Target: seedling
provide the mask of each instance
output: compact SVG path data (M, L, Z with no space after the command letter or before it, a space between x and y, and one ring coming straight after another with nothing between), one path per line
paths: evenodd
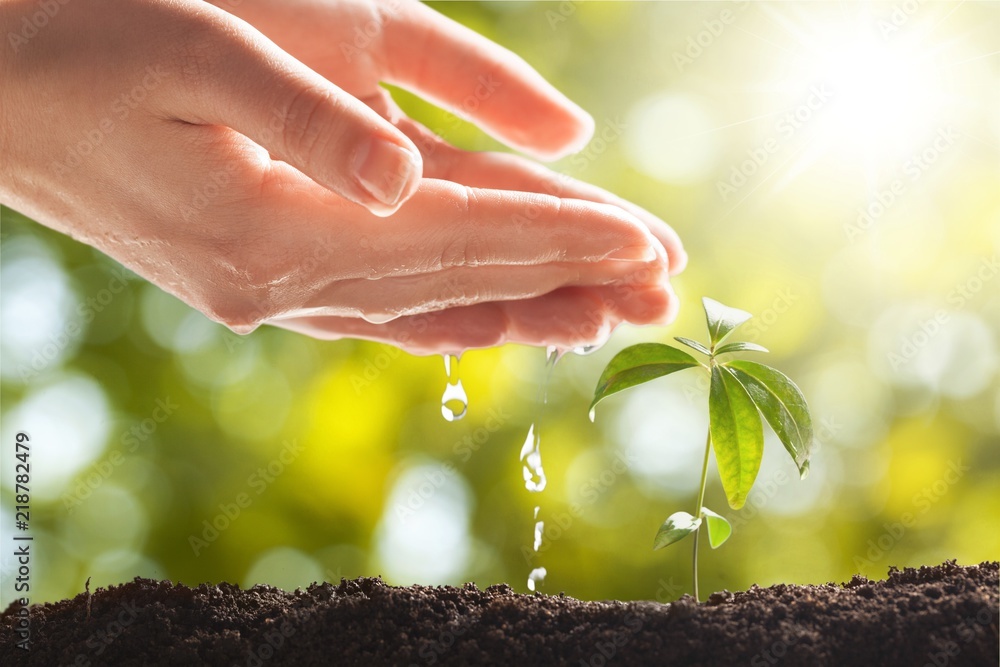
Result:
M684 351L661 343L643 343L628 347L612 358L600 377L590 409L592 419L597 404L607 396L663 376L689 368L701 367L710 374L709 407L709 427L697 501L694 515L681 511L670 515L656 533L653 548L657 550L693 535L693 593L698 601L698 552L700 529L704 522L712 549L722 545L732 533L732 527L724 517L703 506L710 451L714 448L719 475L730 507L740 509L744 504L758 474L763 452L762 415L789 453L804 480L809 470L809 458L813 437L811 419L805 398L797 386L785 375L771 367L751 361L733 359L729 356L738 352L769 352L761 346L750 342L724 342L734 330L752 317L750 313L726 306L707 297L703 301L710 338L709 346L680 336L674 339L708 357L706 364Z

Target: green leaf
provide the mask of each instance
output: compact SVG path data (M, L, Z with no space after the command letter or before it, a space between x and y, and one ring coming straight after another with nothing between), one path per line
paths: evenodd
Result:
M706 355L711 356L711 351L706 347L702 344L696 341L687 338L681 337L675 337L675 340Z
M713 365L709 399L710 433L720 477L730 505L735 510L743 506L759 470L763 449L763 428L757 407L744 387L728 369Z
M654 539L654 550L660 549L676 542L682 539L688 535L698 530L701 524L701 518L697 519L690 514L682 511L675 513L668 517L659 529Z
M725 364L746 389L765 418L794 461L803 477L808 473L808 464L813 438L812 422L806 400L799 388L784 374L769 366L745 360L735 360Z
M708 297L702 299L712 346L714 348L720 343L737 327L751 318L751 314L745 311L729 307Z
M732 532L732 526L724 517L712 511L705 507L701 507L701 511L702 517L706 520L710 544L713 549L717 548L723 544L730 536Z
M770 351L769 350L757 344L749 342L731 342L733 343L728 343L716 349L715 355L719 355L729 353L747 351L751 351L767 353Z
M598 382L590 408L592 413L598 403L607 396L631 387L686 368L698 366L699 362L689 354L668 345L656 343L642 343L626 348L613 357L603 372Z

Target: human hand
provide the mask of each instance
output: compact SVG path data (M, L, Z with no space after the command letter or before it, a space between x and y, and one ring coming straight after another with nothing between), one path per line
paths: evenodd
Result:
M414 198L388 222L354 203L339 147L352 138L379 136L412 153L412 144L368 109L298 63L242 22L202 4L154 3L63 5L60 16L4 62L4 80L10 82L0 137L5 159L0 184L3 199L42 222L99 248L203 312L242 333L268 321L323 336L357 335L382 339L432 311L451 308L416 338L392 335L391 341L413 351L453 350L508 338L536 344L585 339L580 313L568 306L583 293L606 327L615 318L649 323L670 317L674 304L662 275L666 265L658 244L634 217L616 208L548 196L477 190L430 179L402 189ZM29 4L11 1L0 6L0 22L11 27ZM581 286L618 282L605 299ZM515 214L525 210L537 212L527 230ZM492 321L493 331L483 330L482 317Z
M250 22L296 58L368 104L410 137L422 152L425 176L479 188L539 193L614 205L641 220L662 244L670 258L666 269L672 276L683 269L687 258L676 232L652 214L601 189L555 173L531 161L509 154L467 152L456 148L403 114L379 84L383 80L412 90L476 124L503 142L542 159L557 158L585 145L594 127L589 116L560 94L517 56L420 4L403 0L389 2L301 0L288 4L264 0L218 1L214 2ZM637 323L664 323L673 319L677 304L662 266L641 268L612 287L564 288L536 299L485 303L394 320L386 324L336 317L313 317L277 322L281 326L321 338L359 337L391 343L413 350L437 351L445 340L461 347L486 347L508 341L576 346L604 339L623 319Z
M508 145L543 160L555 159L584 148L594 130L592 117L552 87L520 57L413 0L292 0L283 3L270 0L209 0L248 21L293 57L367 104L412 139L423 155L425 177L447 180L472 187L533 192L609 204L622 208L644 222L666 249L671 276L683 270L687 258L677 234L666 223L641 208L592 185L585 184L514 155L461 151L406 116L395 104L379 82L388 82L412 91L467 120Z

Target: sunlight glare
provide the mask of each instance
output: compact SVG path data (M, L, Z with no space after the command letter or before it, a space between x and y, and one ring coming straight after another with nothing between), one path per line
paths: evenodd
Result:
M860 154L883 158L902 155L914 149L928 132L932 132L945 94L936 84L933 70L924 66L916 54L902 42L885 43L870 37L855 37L822 52L820 69L823 82L828 82L833 95L829 113L824 115L824 131L834 148L847 151L856 159Z

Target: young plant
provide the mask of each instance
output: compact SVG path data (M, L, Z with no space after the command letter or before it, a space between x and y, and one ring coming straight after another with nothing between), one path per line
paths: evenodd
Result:
M668 517L656 534L653 549L660 549L693 534L693 596L698 600L698 545L701 525L706 525L711 548L717 548L731 536L732 527L724 517L703 506L710 451L714 448L719 475L730 507L740 509L744 504L758 474L763 452L762 414L791 456L804 480L808 472L810 450L813 439L811 420L806 401L800 390L787 376L772 368L752 361L731 359L730 355L739 352L769 352L765 348L750 342L724 342L736 328L751 318L748 312L726 306L709 298L703 298L710 340L707 346L689 339L677 337L677 341L708 357L707 363L701 362L686 352L666 344L646 343L630 346L613 357L600 377L590 408L592 420L597 404L607 396L663 376L689 368L701 367L710 374L709 409L709 428L695 513L677 512Z

